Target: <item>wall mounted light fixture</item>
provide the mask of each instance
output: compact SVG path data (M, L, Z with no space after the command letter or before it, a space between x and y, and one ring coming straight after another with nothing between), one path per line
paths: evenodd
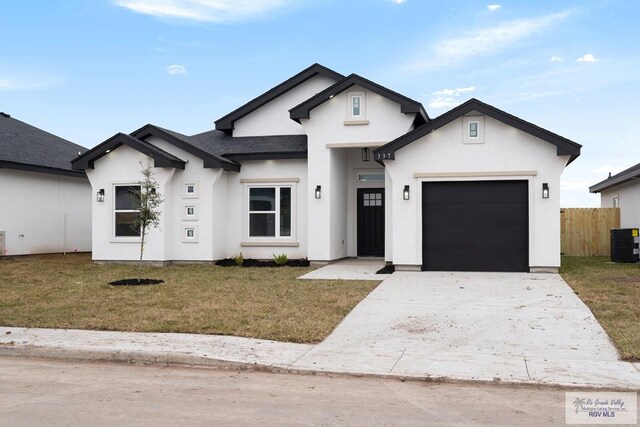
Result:
M542 198L544 199L548 199L549 197L549 188L548 183L543 183L542 186Z
M97 197L96 198L97 202L104 202L105 192L105 190L104 189L100 189L97 193Z
M403 191L403 200L409 200L410 198L410 187L409 185L405 185Z
M365 147L366 148L362 148L362 160L363 162L367 162L370 161L370 151L369 149Z
M317 199L321 199L321 186L319 185L317 185L315 191L315 198Z

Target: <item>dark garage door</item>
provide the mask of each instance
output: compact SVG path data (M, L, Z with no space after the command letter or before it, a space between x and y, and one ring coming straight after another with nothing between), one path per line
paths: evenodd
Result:
M528 188L527 181L476 181L472 182L437 182L423 183L422 194L423 230L423 270L436 271L528 271Z

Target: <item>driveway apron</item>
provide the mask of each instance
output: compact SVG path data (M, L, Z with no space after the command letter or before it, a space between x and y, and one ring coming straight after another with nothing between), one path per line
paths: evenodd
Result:
M630 363L619 361L616 349L590 311L558 274L425 272L396 272L379 286L348 315L329 337L294 363L293 367L336 372L366 373L439 378L613 387L640 388L640 372Z

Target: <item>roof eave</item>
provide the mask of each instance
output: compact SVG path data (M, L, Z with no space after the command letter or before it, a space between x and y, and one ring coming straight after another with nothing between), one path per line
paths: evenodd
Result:
M80 170L64 169L32 164L0 160L0 169L10 169L31 172L41 173L60 176L64 176L78 178L86 178L86 173Z

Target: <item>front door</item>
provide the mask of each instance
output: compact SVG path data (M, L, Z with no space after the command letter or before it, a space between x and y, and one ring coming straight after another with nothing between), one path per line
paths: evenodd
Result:
M384 215L384 188L362 188L357 190L357 222L358 256L373 256L380 257L384 256L384 240L385 232L384 228L385 224Z

